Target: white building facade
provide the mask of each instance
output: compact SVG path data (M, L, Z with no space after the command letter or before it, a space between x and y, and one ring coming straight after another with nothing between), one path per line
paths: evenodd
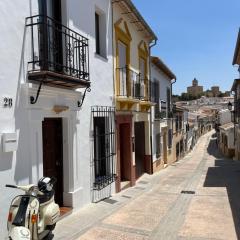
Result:
M171 100L172 92L172 84L176 81L176 77L167 66L163 63L161 59L157 57L151 57L151 96L152 100L155 104L152 108L152 125L151 123L152 131L152 146L153 152L152 156L153 160L153 172L157 171L164 167L169 162L171 157L172 143L173 124L172 113L172 98Z
M65 0L57 1L53 0L11 1L3 0L0 4L0 27L2 31L0 47L0 80L1 84L0 95L0 134L1 138L0 159L0 184L1 196L0 201L2 208L0 216L0 236L5 236L5 228L10 201L17 192L3 188L5 184L23 184L35 183L44 175L50 175L58 178L56 189L56 200L60 205L76 209L90 202L107 197L114 191L115 160L114 137L113 74L112 41L112 8L110 0ZM7 141L11 138L12 145Z

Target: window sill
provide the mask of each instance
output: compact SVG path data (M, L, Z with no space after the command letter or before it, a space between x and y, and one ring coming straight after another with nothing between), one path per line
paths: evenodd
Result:
M95 57L105 62L108 62L108 58L107 57L97 53L93 54L95 55Z

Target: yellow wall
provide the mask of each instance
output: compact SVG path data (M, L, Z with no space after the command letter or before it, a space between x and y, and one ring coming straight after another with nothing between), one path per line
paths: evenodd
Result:
M130 43L129 54L129 67L133 70L137 72L139 72L139 60L140 56L144 58L146 58L146 68L147 76L146 76L149 80L149 52L148 54L149 48L149 43L150 45L149 39L144 36L144 32L140 31L138 31L138 29L135 24L131 23L131 21L127 16L122 14L123 10L117 5L119 4L113 4L113 25L114 23L113 32L114 30L113 39L113 43L114 65L114 69L118 66L116 57L117 55L117 50L116 52L117 46L116 47L117 39L116 37L118 37L120 33L124 39L124 35L131 37L127 39ZM115 30L118 29L117 31Z

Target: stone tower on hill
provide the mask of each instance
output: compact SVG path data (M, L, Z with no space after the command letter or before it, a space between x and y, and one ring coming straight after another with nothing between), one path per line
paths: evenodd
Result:
M193 95L191 96L197 97L201 94L203 94L203 86L198 86L198 81L195 77L194 80L192 82L192 86L189 86L187 89L187 93Z

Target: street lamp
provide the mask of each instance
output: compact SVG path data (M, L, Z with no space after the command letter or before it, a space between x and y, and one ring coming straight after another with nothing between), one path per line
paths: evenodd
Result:
M229 102L228 105L228 110L231 111L232 111L232 109L233 107L231 102Z

